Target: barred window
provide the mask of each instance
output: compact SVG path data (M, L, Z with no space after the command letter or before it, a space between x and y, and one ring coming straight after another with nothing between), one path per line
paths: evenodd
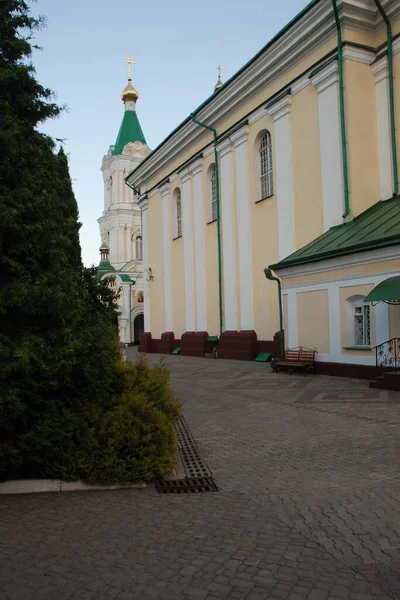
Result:
M213 165L211 169L211 175L210 179L211 187L211 220L214 221L217 219L217 207L216 186L216 176L215 165Z
M370 306L366 304L359 304L354 306L354 345L359 346L370 346Z
M261 199L269 197L274 194L273 183L272 147L271 134L267 130L261 139L260 146L260 170L261 192Z
M183 236L182 235L182 207L181 192L179 188L176 193L176 227L177 237Z

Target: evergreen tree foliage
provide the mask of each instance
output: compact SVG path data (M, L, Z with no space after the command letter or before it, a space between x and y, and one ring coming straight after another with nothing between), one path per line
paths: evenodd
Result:
M57 116L61 110L53 101L52 93L37 82L33 65L29 63L32 51L31 39L36 29L42 26L42 20L33 18L24 0L0 1L0 437L0 477L44 477L98 479L133 481L139 476L153 477L165 470L173 445L172 425L177 416L178 406L170 393L165 373L142 366L126 367L120 360L116 326L116 297L106 283L96 281L94 269L83 268L79 240L78 208L72 188L67 158L62 148L57 152L53 140L39 131L37 126L48 118ZM149 392L131 383L135 370L147 372L146 381L158 380L161 407ZM125 443L117 441L118 429L113 422L126 417L124 435L128 432L131 422L130 447L136 459L124 468ZM114 470L109 468L105 477L93 466L94 448L101 448L104 463L119 465ZM144 456L136 448L146 448L146 469L137 466ZM108 437L108 459L104 454L104 437Z

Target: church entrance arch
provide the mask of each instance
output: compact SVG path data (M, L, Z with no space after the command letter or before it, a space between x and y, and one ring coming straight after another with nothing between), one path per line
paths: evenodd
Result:
M133 331L133 341L135 345L139 344L141 335L144 331L144 314L143 309L136 308L132 310L131 316L132 314L131 319Z

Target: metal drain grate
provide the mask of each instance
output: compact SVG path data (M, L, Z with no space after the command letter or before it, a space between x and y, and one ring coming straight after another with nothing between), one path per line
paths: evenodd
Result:
M208 477L211 473L205 462L200 458L196 444L194 439L183 416L181 416L176 426L176 430L182 463L187 477L189 478L198 477Z
M164 494L171 493L177 494L188 493L197 493L213 491L219 490L211 476L205 477L190 478L175 480L158 480L155 485L157 491Z
M213 479L212 474L206 463L200 457L196 443L183 416L181 416L178 421L176 427L177 439L179 447L181 461L185 472L186 477L182 479L157 480L155 484L156 490L161 493L195 493L213 491L218 491L218 488Z

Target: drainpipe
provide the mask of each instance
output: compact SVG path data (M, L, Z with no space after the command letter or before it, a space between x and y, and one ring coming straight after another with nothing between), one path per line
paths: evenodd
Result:
M395 115L394 94L394 81L393 58L393 51L392 30L390 21L379 0L374 0L377 7L387 27L387 44L388 60L389 82L389 96L390 110L391 132L392 157L393 169L393 196L397 195L399 191L398 180L397 151Z
M218 265L218 283L219 305L219 329L221 335L223 328L223 319L222 296L222 268L221 247L221 243L220 200L219 168L218 163L217 140L217 134L216 129L209 126L199 121L195 117L195 112L190 115L193 122L213 133L214 141L215 178L216 198L217 222L217 231Z
M278 277L274 276L270 268L265 268L264 271L266 278L271 281L276 281L278 284L279 308L280 332L280 348L281 358L283 358L285 354L284 326L283 317L282 294L281 282Z
M344 188L344 212L342 216L343 219L347 217L350 213L349 191L348 176L347 145L345 114L344 91L343 58L342 35L340 21L337 7L336 0L332 0L333 7L337 31L338 55L339 83L339 97L340 111L341 133L342 156Z

